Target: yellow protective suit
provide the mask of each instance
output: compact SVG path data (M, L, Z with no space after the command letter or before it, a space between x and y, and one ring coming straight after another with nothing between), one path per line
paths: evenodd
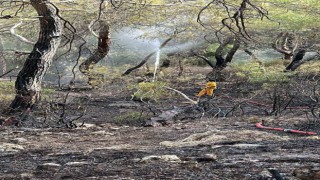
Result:
M212 96L213 94L213 92L216 88L217 87L216 82L207 82L206 87L199 92L196 96L200 97L204 95L207 95Z

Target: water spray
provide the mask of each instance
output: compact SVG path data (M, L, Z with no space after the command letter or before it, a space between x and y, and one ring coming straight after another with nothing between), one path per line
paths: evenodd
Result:
M159 67L160 61L160 59L161 49L159 48L156 53L156 58L154 67L154 71L153 82L155 82L157 78L157 71Z

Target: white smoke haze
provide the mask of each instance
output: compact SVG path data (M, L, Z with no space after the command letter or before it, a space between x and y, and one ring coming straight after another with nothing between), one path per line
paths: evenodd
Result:
M155 28L143 29L129 28L127 27L111 33L111 39L112 41L109 53L106 58L105 58L98 63L104 66L116 68L124 65L128 65L132 66L137 64L149 54L158 50L160 46L169 36L167 37L160 36ZM184 42L179 42L179 39L174 39L171 41L157 53L149 59L149 65L153 65L158 66L161 59L166 57L167 54L178 53L189 51L192 49L197 49L205 47L204 45L206 42L200 38L192 41ZM69 70L74 66L74 62L61 61L56 64L62 76L62 84L68 84L72 78L72 72ZM282 55L271 49L261 49L253 51L253 52L259 59L264 60L280 59ZM234 57L234 62L245 61L251 59L243 50L238 50ZM97 39L90 37L92 41L89 41L91 51L93 51L97 43ZM89 53L84 51L82 59L78 65L86 58L89 56ZM57 74L56 76L52 77L46 79L57 83ZM78 67L76 69L77 77L83 78L82 74L78 71ZM69 59L75 59L76 52L74 56L69 56ZM51 67L51 72L56 72L55 68Z

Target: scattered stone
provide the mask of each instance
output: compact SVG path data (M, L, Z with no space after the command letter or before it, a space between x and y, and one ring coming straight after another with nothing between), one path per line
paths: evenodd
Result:
M21 179L26 179L24 180L31 179L33 178L33 174L29 173L24 173L20 174Z
M263 141L267 139L270 140L287 140L290 138L287 136L278 136L278 135L267 132L248 130L239 131L235 130L212 130L205 132L192 134L186 138L180 140L172 141L166 141L160 142L160 145L170 147L185 147L189 146L206 145L211 145L216 144L220 145L219 142L230 141L230 139L233 139L233 141L237 141L240 139L251 139L254 133L255 139L257 141ZM258 147L261 145L257 144L251 144L243 143L239 145L242 146L247 146Z
M162 124L156 121L148 120L150 121L146 121L144 125L146 127L158 127L162 126Z
M69 162L64 165L69 166L79 166L88 165L91 163L89 162Z
M214 161L217 160L217 155L215 154L205 154L204 157L205 158L210 161Z
M113 135L115 134L104 131L96 131L89 134L94 135L98 135L111 136L115 136Z
M141 159L139 158L135 158L131 160L136 163L141 161Z
M164 111L158 116L157 117L153 117L145 122L145 126L152 126L154 127L162 125L166 125L172 123L175 119L176 116L181 113L185 111L185 109L176 107L173 108L175 109Z
M316 136L311 136L307 137L307 139L311 139L318 140L320 139L320 136L318 135Z
M153 156L148 156L141 159L140 162L146 162L151 161L160 160L168 162L181 162L181 160L178 156L174 155L159 155L161 156L151 155Z
M292 174L294 176L299 179L304 180L309 180L313 179L316 180L320 179L320 168L318 167L305 167L303 168L304 167L296 169L295 169Z
M61 167L61 165L56 163L45 163L41 165L38 165L37 170L41 170L52 171L58 171Z
M48 129L41 129L33 128L21 127L21 130L25 132L37 132L45 130L50 130Z
M272 178L272 174L266 169L264 170L259 174L259 178L262 179L271 179Z
M10 141L13 143L22 143L27 141L27 139L23 138L15 138Z
M70 133L59 132L57 135L68 137L71 137Z
M119 127L109 127L110 130L116 131L120 129Z
M250 123L253 123L251 124L261 122L261 118L257 116L252 116L248 117L242 118L243 121Z
M22 150L24 150L23 146L15 144L7 143L4 143L0 144L0 152L5 152L3 151L10 152L18 152Z
M38 134L37 135L41 136L50 135L54 134L51 132L42 132Z
M97 126L95 124L83 123L85 124L81 123L76 123L76 126L80 129L87 129L92 128Z

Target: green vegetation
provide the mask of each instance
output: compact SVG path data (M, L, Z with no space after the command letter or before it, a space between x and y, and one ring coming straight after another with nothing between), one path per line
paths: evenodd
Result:
M4 81L0 81L0 101L3 103L7 103L12 100L13 100L13 99L15 95L14 90L15 90L14 87L14 82Z
M15 84L14 82L6 81L0 81L0 99L1 103L5 103L6 104L13 100L15 96ZM51 97L49 96L55 92L55 89L49 88L43 88L41 93L43 98L45 99Z
M122 115L118 116L115 117L115 121L118 123L143 123L149 116L146 114L142 112L129 112Z
M270 83L280 81L288 81L293 73L291 72L284 72L284 66L279 59L265 63L255 61L251 61L240 63L234 63L230 64L231 67L238 77L247 78L249 82Z
M148 101L152 100L153 101L157 101L160 99L169 95L169 92L163 87L168 85L167 84L166 82L162 82L156 81L158 82L143 82L136 84L138 85L133 85L128 89L134 89L136 90L132 96L132 99L142 101Z

